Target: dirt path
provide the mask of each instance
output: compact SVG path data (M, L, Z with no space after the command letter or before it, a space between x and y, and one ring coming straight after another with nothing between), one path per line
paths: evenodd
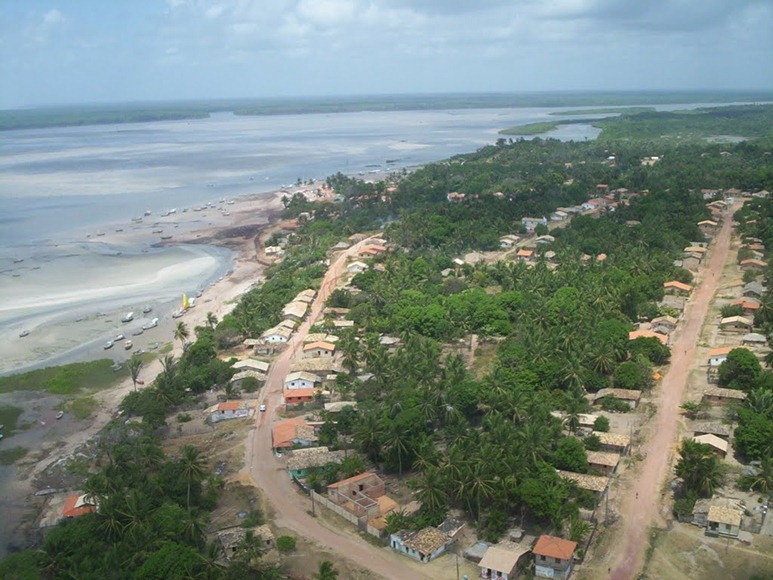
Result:
M663 380L658 398L654 402L657 406L657 413L653 420L653 435L642 450L646 457L636 480L621 498L621 511L622 527L619 531L619 556L611 571L611 579L618 580L636 578L644 564L644 557L649 540L648 536L651 525L663 522L661 492L670 470L672 456L680 413L680 406L683 401L700 333L712 299L717 290L723 266L728 256L732 226L732 216L741 204L737 203L727 214L720 232L716 239L710 261L697 285L687 306L682 327L671 346L671 365Z
M377 577L409 579L422 577L409 562L405 562L385 549L373 546L359 539L355 540L345 534L326 527L309 514L312 504L300 498L293 486L284 466L275 456L271 447L271 428L276 409L282 405L283 382L292 361L310 328L317 319L326 301L344 272L347 259L357 254L367 240L363 240L342 253L329 267L308 316L291 338L287 347L272 364L260 402L267 404L268 412L259 413L256 427L248 443L246 465L252 478L275 509L275 525L290 529L370 571Z

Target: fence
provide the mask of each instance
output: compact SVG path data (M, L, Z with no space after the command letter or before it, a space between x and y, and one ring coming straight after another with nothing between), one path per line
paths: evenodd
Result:
M360 529L360 519L346 510L341 506L338 505L312 490L311 493L312 501L321 506L334 512L356 526Z

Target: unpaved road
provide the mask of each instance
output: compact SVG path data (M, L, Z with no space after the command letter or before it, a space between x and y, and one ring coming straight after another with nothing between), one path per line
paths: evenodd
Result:
M726 216L722 227L716 239L710 261L687 306L682 327L671 346L671 365L663 380L659 396L654 402L657 406L657 413L653 420L653 435L646 443L642 450L646 457L634 485L627 490L621 501L622 527L619 531L619 557L610 574L613 580L621 580L638 577L643 565L650 527L654 524L662 522L661 506L661 490L670 471L672 446L676 435L681 406L687 388L689 372L696 354L696 345L712 299L717 289L723 266L728 256L732 226L732 216L741 204L737 202Z
M312 325L317 319L326 301L345 269L347 257L355 256L367 240L363 240L342 253L329 267L307 317L288 342L288 347L273 361L260 402L267 404L268 412L258 413L256 429L252 433L246 451L246 465L253 480L262 491L275 510L275 522L278 526L290 529L364 568L369 570L377 577L408 579L423 577L407 561L403 562L397 555L323 526L308 513L312 504L299 496L290 479L285 467L275 456L271 447L271 427L276 410L282 403L283 380L289 370L290 364Z

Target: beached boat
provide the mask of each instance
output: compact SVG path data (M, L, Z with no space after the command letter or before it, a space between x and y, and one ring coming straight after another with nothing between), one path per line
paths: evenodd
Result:
M187 293L183 293L182 296L181 310L187 310L191 306Z
M106 350L111 348L114 346L114 342L111 340L107 340L103 347Z
M131 340L126 340L124 344L125 351L126 350L130 350L133 346L133 344Z
M144 213L145 216L150 216L151 214L151 210L146 210Z
M134 314L133 312L129 312L122 318L122 322L125 323L127 323L133 320L134 316Z
M63 410L56 413L56 419L58 420L62 418L63 418L64 414Z
M153 318L150 322L146 324L141 327L145 330L148 330L157 326L159 319L157 318Z
M153 309L151 305L146 305L143 309L143 313L145 314L150 313Z
M178 318L182 317L185 313L185 311L183 310L177 310L172 313L172 318Z
M112 339L114 343L115 342L118 342L124 339L125 337L126 336L122 333L119 333L117 336Z
M19 337L25 337L29 335L29 331L28 330L24 330L20 332Z
M144 330L143 328L139 328L132 333L133 336L138 336L143 334Z

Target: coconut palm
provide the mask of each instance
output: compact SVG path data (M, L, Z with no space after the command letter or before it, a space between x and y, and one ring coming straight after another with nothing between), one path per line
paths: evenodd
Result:
M143 364L142 360L136 355L133 355L126 364L130 372L131 377L133 384L134 389L136 392L136 386L139 378L139 374Z
M193 483L201 480L205 474L205 468L199 450L191 446L185 446L182 450L182 455L180 459L182 466L182 475L186 482L187 486L187 507L190 512L190 499L191 487Z
M680 451L680 459L675 468L676 475L681 478L687 491L695 493L701 497L711 497L714 491L722 483L722 473L721 466L716 456L708 445L701 444L689 439L684 439Z
M184 322L180 321L177 325L175 331L174 336L175 340L180 340L184 350L187 343L190 333L187 327Z
M433 465L425 469L421 477L416 480L414 489L418 498L430 512L444 508L447 504L448 499L448 495L445 488L445 483L441 471Z
M330 561L324 560L320 562L317 573L312 576L316 580L336 580L339 575L338 571Z
M210 329L217 325L218 321L218 320L217 316L213 313L212 312L208 312L206 316L206 323Z

